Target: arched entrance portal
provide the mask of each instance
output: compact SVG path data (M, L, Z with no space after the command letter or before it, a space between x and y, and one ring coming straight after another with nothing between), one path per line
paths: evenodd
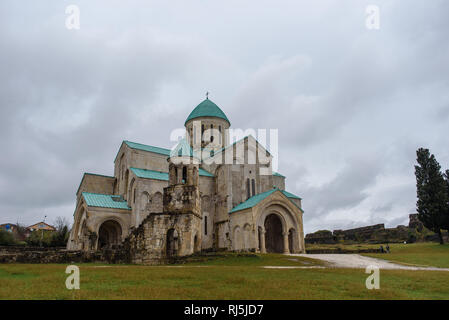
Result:
M112 248L112 247L121 243L122 230L120 224L113 220L107 220L100 226L99 231L98 245L98 249Z
M275 214L271 214L266 217L264 224L265 232L265 242L266 252L277 253L283 253L284 251L282 223L279 217Z

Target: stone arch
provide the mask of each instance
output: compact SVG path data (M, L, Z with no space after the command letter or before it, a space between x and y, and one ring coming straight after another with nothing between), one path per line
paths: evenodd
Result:
M74 232L75 239L80 239L80 235L81 236L83 222L87 219L87 216L86 211L84 207L81 207L77 219L75 219L79 222L75 222L76 224Z
M200 238L199 238L198 234L195 234L194 239L193 248L194 246L194 253L200 252L201 250Z
M143 191L141 194L140 201L140 206L141 210L146 210L148 205L150 202L150 196L148 192L147 191Z
M108 219L101 223L98 229L98 239L97 248L100 249L111 248L121 243L122 233L122 227L119 222L114 219Z
M81 250L88 250L89 233L86 219L84 219L81 225L79 240L81 244Z
M299 231L301 226L300 223L301 223L297 215L292 212L291 208L289 208L287 204L282 201L274 200L264 205L264 207L258 210L258 217L256 218L257 226L264 227L264 222L267 215L272 213L278 215L282 222L283 227L282 232L287 234L290 228L294 228ZM294 205L292 202L291 204L293 207Z
M243 246L243 237L241 229L238 225L234 228L233 235L233 246L234 250L242 250Z
M157 212L162 212L163 202L163 197L162 193L158 191L159 192L154 193L152 197L151 198L151 205L152 211Z
M266 217L264 221L265 237L265 247L267 252L280 253L284 252L283 228L285 228L279 215L274 213L269 213Z
M179 235L176 229L172 228L167 231L166 240L166 254L167 258L176 257L178 254L178 252L180 245Z
M201 207L202 211L205 212L209 212L210 210L210 205L211 205L210 201L210 197L208 195L204 195L201 199L202 200Z
M135 200L134 194L135 190L133 190L134 188L135 178L132 178L131 182L130 183L128 192L128 196L127 200L129 205L135 204L134 203L134 198Z

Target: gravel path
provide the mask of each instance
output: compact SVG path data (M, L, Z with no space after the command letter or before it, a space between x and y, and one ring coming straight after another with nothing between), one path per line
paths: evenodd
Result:
M381 269L421 270L436 271L449 271L449 268L423 267L402 265L390 262L386 260L362 256L358 254L291 254L291 256L298 256L321 260L325 261L329 263L329 267L340 268L360 268L364 269L368 266L375 266Z

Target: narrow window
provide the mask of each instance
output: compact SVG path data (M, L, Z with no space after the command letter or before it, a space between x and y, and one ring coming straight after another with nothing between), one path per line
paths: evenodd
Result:
M201 129L202 130L201 133L201 141L204 141L204 136L203 138L204 134L205 128L204 124L202 124Z
M134 189L133 201L135 204L136 200L136 189Z
M254 197L255 193L255 179L252 179L252 194Z
M207 235L207 216L205 216L204 225L204 234Z
M247 182L247 199L251 198L250 197L250 180L248 177Z
M183 183L186 183L187 179L187 168L185 167L183 167L182 175Z

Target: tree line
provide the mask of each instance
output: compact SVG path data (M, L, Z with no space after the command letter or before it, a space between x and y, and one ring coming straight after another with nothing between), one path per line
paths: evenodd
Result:
M63 217L57 217L54 224L56 230L54 231L35 230L28 236L24 236L29 233L26 227L18 223L15 225L16 231L16 235L10 232L4 230L0 230L0 245L21 245L45 247L65 247L67 243L69 235L70 230L68 220ZM17 237L25 239L22 241L18 240Z

